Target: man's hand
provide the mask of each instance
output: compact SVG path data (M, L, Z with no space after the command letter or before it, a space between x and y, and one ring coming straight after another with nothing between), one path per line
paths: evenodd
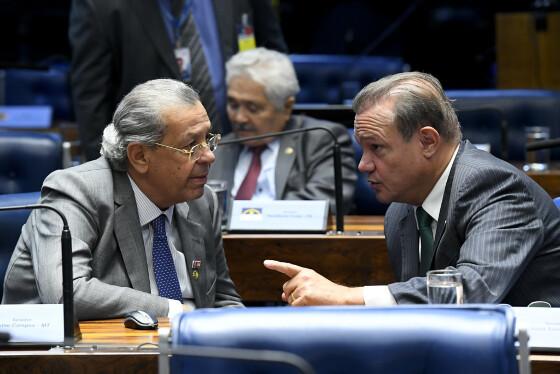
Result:
M282 300L293 306L318 305L364 305L362 288L350 288L336 284L312 270L289 263L270 260L264 260L264 266L269 269L277 271L284 274L290 278L283 286Z

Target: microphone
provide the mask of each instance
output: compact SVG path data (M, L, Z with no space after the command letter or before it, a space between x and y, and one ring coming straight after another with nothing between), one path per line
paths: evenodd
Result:
M535 151L539 150L552 148L560 146L560 138L556 138L552 139L540 141L528 143L526 146L526 150L529 151Z
M323 127L311 127L307 128L300 128L254 136L233 139L222 141L218 145L223 145L236 144L252 140L257 140L275 137L279 137L296 133L301 133L319 130L327 132L331 137L334 143L333 152L335 192L335 214L336 232L340 233L344 232L344 225L342 189L341 155L340 145L335 134L330 129Z
M65 215L59 210L51 206L44 204L32 204L30 205L22 205L16 206L0 207L0 211L24 210L45 209L49 209L59 215L63 222L63 227L61 235L62 270L63 307L64 325L64 347L74 347L74 319L73 296L73 282L72 255L72 248L71 235Z

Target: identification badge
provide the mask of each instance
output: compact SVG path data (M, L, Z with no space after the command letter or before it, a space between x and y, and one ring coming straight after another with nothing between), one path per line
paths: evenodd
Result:
M185 47L177 48L174 51L175 56L183 81L190 81L191 77L191 59L190 52L189 48Z
M254 34L254 30L252 26L249 22L248 14L244 13L242 16L241 23L238 34L238 48L240 52L256 48L256 43Z

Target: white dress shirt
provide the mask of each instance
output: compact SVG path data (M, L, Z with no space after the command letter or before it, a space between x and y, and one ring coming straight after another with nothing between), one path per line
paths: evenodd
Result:
M275 200L276 196L275 183L275 168L281 141L277 139L267 144L261 155L261 171L258 178L255 192L253 196L252 200ZM235 169L233 185L231 192L235 198L238 190L249 170L253 154L249 147L243 147L241 152Z
M449 162L444 171L424 201L421 206L432 218L432 234L434 237L437 226L437 221L440 212L445 190L445 187L454 161L458 152L459 146L457 146ZM367 286L363 287L363 292L364 304L368 306L384 306L397 305L396 301L390 292L388 286L384 285L379 286ZM419 243L419 260L421 257L421 246Z
M177 274L183 298L183 303L177 300L169 299L169 308L168 317L172 317L177 314L183 311L183 304L189 305L194 309L193 295L192 288L186 265L186 261L183 253L176 249L180 247L179 236L173 220L174 206L169 207L166 211L161 211L140 189L129 175L129 179L131 183L135 198L144 245L146 255L151 294L155 295L159 295L153 269L152 251L153 243L153 229L150 223L162 214L166 217L166 223L165 228L169 246Z

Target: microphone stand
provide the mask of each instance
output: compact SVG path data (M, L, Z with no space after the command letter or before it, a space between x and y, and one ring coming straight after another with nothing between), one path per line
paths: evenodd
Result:
M224 145L241 143L246 141L257 140L274 137L279 137L296 133L301 133L319 130L325 131L330 135L333 140L334 144L333 152L335 192L335 213L336 233L344 233L344 218L342 206L343 202L342 195L342 183L341 160L341 154L340 145L335 134L330 129L322 127L312 127L308 128L302 128L294 129L254 136L233 139L222 141L218 145Z
M74 319L73 296L72 242L71 241L71 235L66 217L61 211L51 206L43 204L33 204L27 205L4 207L0 207L0 211L22 210L29 209L48 209L54 211L63 220L63 227L61 235L62 272L63 307L64 323L64 347L74 347Z

